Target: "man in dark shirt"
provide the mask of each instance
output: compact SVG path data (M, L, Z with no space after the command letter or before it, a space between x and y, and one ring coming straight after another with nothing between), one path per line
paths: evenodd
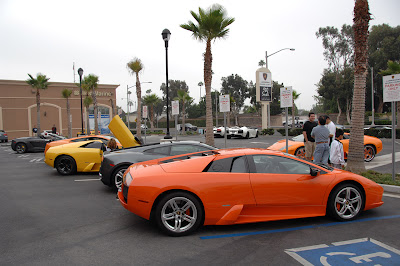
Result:
M309 121L306 121L303 126L303 132L305 147L305 156L307 160L311 161L311 159L314 153L315 149L315 141L313 137L311 135L312 129L318 125L316 121L315 120L315 113L311 112L310 112L308 116L309 116Z

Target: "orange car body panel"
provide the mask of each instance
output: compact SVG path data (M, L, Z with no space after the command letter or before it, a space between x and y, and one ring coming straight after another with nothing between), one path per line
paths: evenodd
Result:
M310 175L282 174L241 173L219 172L203 172L204 168L212 161L234 156L260 154L277 155L299 161L304 162L304 160L279 152L262 149L230 149L217 151L221 154L207 156L180 161L172 161L164 164L158 162L180 156L159 159L132 165L128 170L133 179L128 189L127 200L125 201L122 190L117 193L121 203L126 209L146 219L150 219L152 208L158 197L164 193L173 190L181 190L190 192L199 198L203 206L205 215L204 225L219 225L249 223L307 217L322 216L326 214L326 207L331 190L338 184L344 181L356 182L363 186L366 195L365 210L377 207L383 204L382 200L383 188L372 181L365 178L346 171L338 170L330 171L308 162L306 163L325 172L314 177Z
M378 138L371 136L364 135L364 145L371 145L375 146L376 150L376 154L378 154L382 149L382 141ZM304 147L304 142L288 140L288 153L294 155L297 149L303 147ZM281 140L268 147L268 149L278 151L286 152L286 140ZM351 139L343 139L340 141L343 145L344 155L344 159L347 159L347 156L349 148L349 140ZM348 133L344 133L347 134L348 136Z

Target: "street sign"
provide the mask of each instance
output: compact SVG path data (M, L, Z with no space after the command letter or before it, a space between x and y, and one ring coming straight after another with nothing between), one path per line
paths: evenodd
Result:
M400 101L400 74L397 74L393 75L383 76L383 101L386 102L393 102Z
M143 118L147 118L148 116L148 106L143 106L142 116Z
M292 91L292 87L290 86L288 87L286 87L280 88L280 106L281 108L292 107L293 96Z
M220 112L230 112L230 96L228 95L220 95L219 98L220 108Z
M259 103L259 101L266 102L271 102L272 100L272 79L271 72L266 68L259 68L256 72L256 98Z
M172 111L172 115L179 115L179 101L177 100L175 101L171 101Z

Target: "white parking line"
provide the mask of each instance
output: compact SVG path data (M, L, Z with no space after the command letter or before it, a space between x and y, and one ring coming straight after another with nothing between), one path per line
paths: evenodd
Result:
M384 193L383 192L383 196L395 198L400 198L400 195L398 194Z
M99 178L95 179L83 179L75 180L73 181L80 182L95 181L99 181L101 179Z
M392 154L390 153L391 154L387 154L375 157L372 161L365 164L366 169L371 169L392 163ZM395 160L396 162L400 161L400 152L396 152L395 154L396 160Z

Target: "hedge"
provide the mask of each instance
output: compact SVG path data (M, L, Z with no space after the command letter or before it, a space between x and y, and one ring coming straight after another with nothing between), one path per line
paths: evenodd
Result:
M291 136L296 136L302 134L303 130L302 128L297 128L293 129L288 129L288 135ZM286 133L285 129L277 129L278 132L283 136L287 135L286 134Z
M262 129L261 134L264 135L274 135L275 131L273 128L269 128L267 129Z

